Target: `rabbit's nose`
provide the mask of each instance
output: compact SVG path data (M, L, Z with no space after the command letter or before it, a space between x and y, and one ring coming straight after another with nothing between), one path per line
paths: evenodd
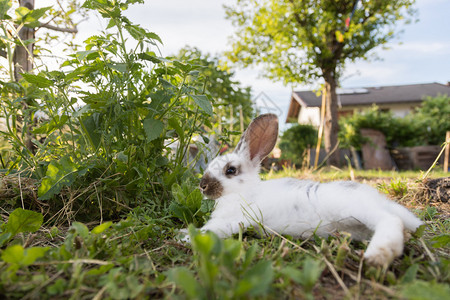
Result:
M207 184L206 180L202 179L200 182L199 186L202 192L206 191L208 187L208 182Z

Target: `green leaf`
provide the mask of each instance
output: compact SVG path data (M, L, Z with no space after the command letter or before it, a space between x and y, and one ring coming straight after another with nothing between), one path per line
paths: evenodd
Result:
M46 7L35 9L31 11L28 13L23 21L27 27L32 27L32 28L40 26L41 24L39 20L48 10L52 8L53 7L49 6L47 7Z
M315 284L319 278L322 272L323 268L321 265L320 261L315 260L310 258L307 258L303 263L302 274L303 272L302 280L301 284L307 289L310 290Z
M403 284L405 284L413 282L416 278L419 267L419 265L417 264L413 264L407 269L400 282Z
M292 267L288 267L284 268L281 272L286 275L292 280L300 284L304 287L306 291L310 291L314 286L321 274L323 269L320 262L310 258L307 258L303 263L302 269L300 270Z
M161 39L156 33L150 32L146 32L146 37L150 39L155 40L162 44L163 44L162 40Z
M0 19L4 20L5 19L9 17L9 16L6 15L8 10L10 9L12 5L11 6L11 1L7 0L1 0L0 3Z
M21 263L21 265L27 266L32 264L39 258L44 257L45 253L49 250L49 247L32 247L30 248L26 248L25 250L24 257Z
M213 114L213 110L212 105L209 99L204 95L190 95L197 105L204 111L209 115L212 116Z
M168 280L176 284L176 286L184 291L190 299L203 299L202 295L204 294L204 290L196 280L194 276L186 267L182 267L172 269L167 272Z
M232 239L227 239L223 242L224 246L223 261L223 265L227 267L231 272L233 272L235 268L235 262L239 257L241 253L242 246L242 242L238 240Z
M98 131L100 120L99 122L100 115L99 113L95 113L89 116L88 116L81 120L83 128L87 136L92 147L96 150L100 145L102 137L102 133Z
M85 59L88 56L93 53L95 53L98 51L96 50L88 50L86 51L80 51L76 53L76 58L81 61Z
M24 249L22 245L12 245L4 250L1 257L3 261L11 264L15 264L23 266L27 266L32 264L39 258L43 257L50 247L33 247Z
M109 222L105 222L93 228L91 232L95 234L99 234L106 230L108 228L113 224L111 221L107 221Z
M96 268L91 269L85 273L88 275L92 275L97 276L102 275L106 273L114 267L114 265L112 262L111 264L103 265L97 268Z
M77 234L83 238L87 238L89 235L89 230L86 225L82 224L84 223L77 222L73 222L71 226L71 227Z
M15 14L19 17L19 21L20 20L30 12L30 11L27 7L23 6L18 7L15 11Z
M4 262L12 264L16 264L20 265L24 257L24 249L22 245L16 244L18 245L14 245L10 246L3 251L1 257Z
M169 206L169 210L173 216L174 216L188 224L193 222L193 214L190 210L189 208L182 204L172 201Z
M207 234L199 234L193 237L192 242L194 249L200 253L201 255L205 255L205 256L210 254L214 246L214 239L213 239L211 234L205 233Z
M5 232L1 234L0 235L0 247L1 247L8 241L9 241L12 235L10 232Z
M147 142L150 142L159 137L163 131L164 127L164 125L160 120L150 119L146 119L143 121L143 125L146 136Z
M58 116L54 116L50 121L41 125L33 130L33 133L38 134L49 134L55 130L60 128L65 125L69 118L67 115L60 115L62 116L56 115Z
M237 288L237 295L242 295L247 294L253 297L264 295L268 290L271 286L273 280L274 274L271 261L262 260L264 261L260 261L245 273L243 277L239 282Z
M438 300L449 299L450 291L450 286L447 284L443 284L437 283L433 281L428 282L420 281L416 281L404 286L401 291L402 296L406 299L413 300Z
M153 52L146 52L144 53L140 53L138 56L139 58L144 60L151 61L153 63L158 64L156 63L160 63L163 61L160 58L156 57L155 53Z
M288 277L291 281L292 280L297 283L302 283L302 274L301 270L298 269L290 266L287 266L281 270L281 273Z
M182 63L178 61L173 61L173 65L184 72L184 73L188 73L192 68L192 66L191 65L186 63Z
M450 243L450 235L448 234L441 234L441 235L434 237L431 240L433 249L434 248L443 248L447 247Z
M245 256L242 265L242 267L244 270L248 268L255 257L259 249L257 244L252 244L245 252Z
M67 290L67 283L64 279L60 278L59 278L55 280L55 282L47 287L47 293L52 296L60 295L64 293L65 290ZM87 273L89 273L88 271Z
M183 190L179 184L178 183L174 183L172 186L171 191L173 196L178 203L183 203L183 200L185 196Z
M125 63L108 63L107 66L119 72L123 73L127 72L127 64Z
M36 232L41 226L43 222L43 215L39 213L29 210L25 210L21 208L16 208L10 215L8 221L6 225L6 231L11 233L12 237L19 233L26 232Z
M43 179L38 189L38 195L40 200L47 200L54 196L55 194L59 193L64 186L70 186L74 181L77 177L78 166L71 161L70 157L64 156L58 161L52 161L48 166L47 170L46 175Z
M128 288L130 293L128 298L132 299L136 299L137 296L141 293L144 288L144 285L140 283L138 277L131 274L130 274L126 276L126 284Z
M203 196L199 189L194 189L185 199L185 204L191 211L196 212L201 207Z
M179 123L177 118L173 117L174 118L170 118L168 121L169 126L173 128L176 132L178 135L180 140L184 140L184 131Z
M27 73L23 73L22 75L25 80L30 83L34 84L41 88L46 88L52 86L53 86L54 82L46 78L41 75L35 75Z
M145 29L135 25L126 25L125 28L130 35L136 40L140 41L144 39L146 37L146 33Z

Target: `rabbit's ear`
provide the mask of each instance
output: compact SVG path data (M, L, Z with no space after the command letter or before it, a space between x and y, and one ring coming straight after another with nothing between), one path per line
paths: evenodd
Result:
M263 114L254 119L244 133L239 142L234 153L246 155L252 161L257 159L259 163L272 151L276 143L278 135L278 117L274 114Z

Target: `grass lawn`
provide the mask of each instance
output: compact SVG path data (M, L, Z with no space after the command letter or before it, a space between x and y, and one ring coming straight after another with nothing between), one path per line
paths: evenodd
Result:
M350 179L371 184L414 212L428 225L406 242L403 256L397 259L386 269L366 266L360 258L368 243L354 242L344 233L325 239L313 236L306 241L276 235L260 239L253 230L239 234L232 239L220 240L213 234L200 234L191 226L192 245L180 243L176 238L178 230L186 226L174 218L157 212L151 205L143 205L127 214L120 220L100 224L98 219L86 224L74 222L69 226L51 226L39 219L40 214L21 211L9 216L3 211L0 238L1 251L0 270L0 298L25 299L217 299L449 299L450 237L449 204L435 201L425 196L420 172L355 171L332 169L314 172L288 169L281 172L261 174L265 179L289 176L324 181ZM443 177L444 173L432 172L428 178ZM6 236L10 230L15 230L14 236Z

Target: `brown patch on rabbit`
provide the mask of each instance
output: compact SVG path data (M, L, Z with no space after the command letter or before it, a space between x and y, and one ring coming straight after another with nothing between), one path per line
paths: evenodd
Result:
M203 194L209 198L214 200L218 198L222 195L223 191L223 187L219 180L215 179L217 178L211 176L207 173L205 173L200 182L200 188Z

